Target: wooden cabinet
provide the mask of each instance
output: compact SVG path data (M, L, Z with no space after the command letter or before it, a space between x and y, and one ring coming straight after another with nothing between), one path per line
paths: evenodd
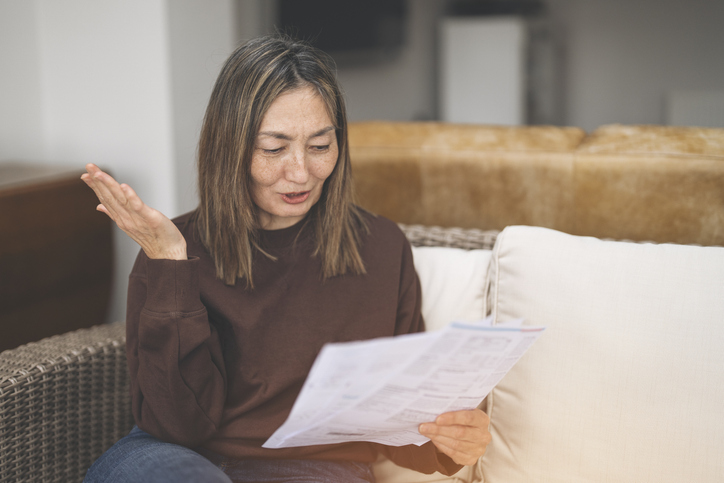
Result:
M0 166L0 351L56 334L105 322L111 290L113 256L111 222L105 215L95 210L97 203L94 193L80 179L83 170L19 163L2 162Z

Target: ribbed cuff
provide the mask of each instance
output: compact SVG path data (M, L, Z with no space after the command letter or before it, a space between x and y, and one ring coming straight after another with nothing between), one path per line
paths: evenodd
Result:
M198 268L199 259L194 257L187 260L147 259L147 294L146 307L153 307L153 311L160 312L173 312L182 313L193 312L204 308L200 300Z

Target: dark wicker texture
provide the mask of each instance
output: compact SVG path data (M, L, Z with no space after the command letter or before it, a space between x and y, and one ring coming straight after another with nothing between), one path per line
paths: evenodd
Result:
M128 392L128 377L125 354L125 325L121 322L67 333L0 353L0 482L81 482L89 466L110 446L129 431L133 423Z
M61 483L80 482L91 464L116 441L128 433L133 425L131 412L125 351L125 324L120 322L71 332L0 353L0 482L26 482ZM470 249L492 249L498 232L469 229L430 227L415 225L400 225L413 246L443 246Z
M489 230L485 231L477 229L449 228L424 226L422 225L407 225L399 224L400 227L407 237L412 246L438 246L460 248L468 250L479 249L492 249L495 243L499 231L495 230Z

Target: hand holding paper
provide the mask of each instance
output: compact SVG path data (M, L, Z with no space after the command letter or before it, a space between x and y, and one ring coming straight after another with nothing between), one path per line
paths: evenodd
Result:
M481 410L470 414L474 419L466 422L458 419L468 417L455 412L474 410L545 329L540 327L490 327L480 323L464 323L456 322L438 331L356 342L326 344L318 356L287 420L262 446L269 448L293 447L356 441L370 441L392 446L412 444L421 445L430 440L417 429L423 423L437 422L430 428L440 448L452 444L457 458L466 458L468 451L477 452L463 443L452 443L450 438L465 441L486 422L480 420Z
M489 421L487 414L478 409L442 413L433 423L422 423L419 428L421 434L431 439L439 451L445 453L457 463L463 465L472 465L482 456L491 440L491 436L488 429Z

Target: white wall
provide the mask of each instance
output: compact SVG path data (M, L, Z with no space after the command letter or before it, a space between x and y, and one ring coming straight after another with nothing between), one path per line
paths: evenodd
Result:
M211 90L222 65L235 46L236 38L237 11L233 0L168 0L171 96L176 198L176 212L183 213L193 210L198 204L198 194L196 188L196 154L201 125Z
M39 43L34 1L0 0L0 160L41 158L43 154L42 129L42 103L40 81Z
M172 217L196 206L194 160L199 127L212 85L221 63L233 48L235 36L234 0L0 0L0 66L11 75L0 75L0 159L21 159L82 167L85 163L93 162L109 170L120 181L130 183L146 203ZM125 317L127 277L139 247L117 228L114 234L116 257L113 295L109 319L116 320Z
M635 124L665 124L665 100L668 92L676 90L724 90L724 1L713 0L547 0L551 7L551 14L564 43L566 52L563 78L566 88L565 123L591 130L602 124L614 123Z
M57 163L83 164L93 162L112 171L115 177L130 184L142 195L147 203L166 213L176 211L174 198L170 79L165 6L162 0L133 0L121 2L100 2L93 0L47 0L38 2L38 25L39 29L45 160Z

